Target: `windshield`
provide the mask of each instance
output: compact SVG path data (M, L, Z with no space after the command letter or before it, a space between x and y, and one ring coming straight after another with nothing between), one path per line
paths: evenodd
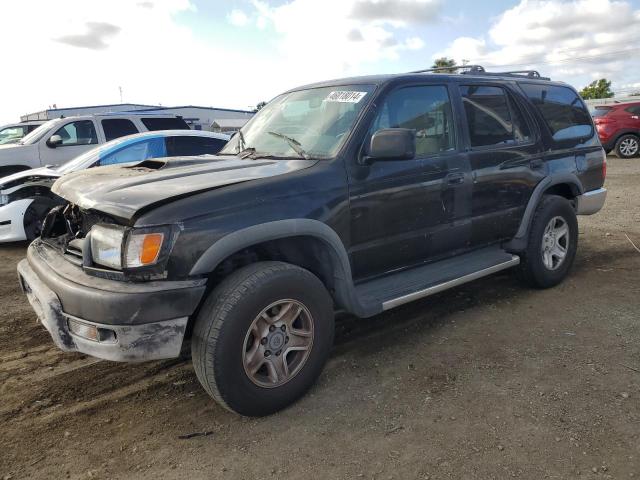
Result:
M55 123L56 123L57 119L53 120L50 120L41 125L30 133L23 137L19 143L25 145L32 144L38 142Z
M245 151L256 157L272 156L290 158L330 158L336 155L352 128L359 114L375 87L371 85L346 85L311 89L292 92L277 97L260 110L227 144L219 154L224 155L234 155Z

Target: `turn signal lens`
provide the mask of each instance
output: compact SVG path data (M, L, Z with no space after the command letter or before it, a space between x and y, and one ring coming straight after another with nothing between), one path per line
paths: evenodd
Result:
M159 255L161 246L163 241L164 235L160 233L154 233L145 235L142 245L142 249L140 255L140 262L144 265L152 264L156 261Z
M147 234L135 234L130 237L127 244L126 261L127 268L152 265L156 263L159 257L164 239L164 233L151 233Z

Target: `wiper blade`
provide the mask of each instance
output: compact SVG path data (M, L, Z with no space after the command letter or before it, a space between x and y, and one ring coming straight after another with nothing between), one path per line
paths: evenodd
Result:
M271 135L282 139L286 141L293 150L304 159L309 159L309 156L302 147L300 142L293 138L277 132L271 131L266 132Z

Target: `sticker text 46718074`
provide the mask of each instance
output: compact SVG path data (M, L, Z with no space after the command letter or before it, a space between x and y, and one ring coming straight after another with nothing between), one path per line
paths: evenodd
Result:
M325 99L326 102L354 103L357 103L363 99L368 92L350 91L332 91Z

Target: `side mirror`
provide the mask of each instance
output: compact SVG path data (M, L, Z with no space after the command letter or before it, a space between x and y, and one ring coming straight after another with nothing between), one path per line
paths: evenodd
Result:
M62 143L62 137L59 135L52 135L46 142L49 147L54 148L55 148Z
M416 152L416 138L414 129L396 128L382 129L374 133L371 140L367 158L368 161L385 160L405 160L414 159Z

